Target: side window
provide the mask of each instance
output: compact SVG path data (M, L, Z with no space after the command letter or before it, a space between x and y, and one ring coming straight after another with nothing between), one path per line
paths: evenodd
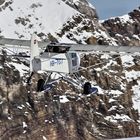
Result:
M76 53L71 53L72 62L72 66L77 66L77 57Z

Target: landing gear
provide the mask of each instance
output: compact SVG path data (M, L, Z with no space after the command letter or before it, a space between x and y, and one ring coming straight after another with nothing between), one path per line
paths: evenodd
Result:
M91 86L90 82L86 82L83 87L83 94L87 94L85 95L90 94Z
M27 80L27 84L30 85L31 79L34 74L34 72L31 72L31 73L28 79Z
M46 81L42 79L39 79L37 85L37 92L41 92L42 91L47 92L53 88L54 84L58 81L62 79L63 80L67 82L72 85L77 86L75 87L81 90L81 87L83 90L83 94L87 95L89 94L93 94L98 92L98 88L94 87L92 87L90 82L87 82L82 86L82 81L79 79L78 79L76 75L75 75L74 79L73 79L67 75L66 76L59 74L61 73L56 73L60 75L61 76L56 79L51 79L51 74L52 74L51 72L48 76L47 80Z
M98 88L94 87L92 87L90 82L86 82L83 87L83 94L88 95L88 94L97 93L98 92Z
M43 79L39 79L37 85L37 92L40 92L44 90L44 86L45 82Z

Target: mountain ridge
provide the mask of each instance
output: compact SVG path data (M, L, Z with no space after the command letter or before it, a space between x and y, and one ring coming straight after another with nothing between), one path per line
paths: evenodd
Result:
M36 73L33 77L30 85L26 84L27 79L29 76L29 64L23 59L7 56L7 50L1 50L0 53L0 122L0 136L1 140L18 140L25 139L40 140L40 139L47 140L100 140L118 138L140 136L140 112L139 107L140 103L139 99L140 87L140 54L138 53L131 54L127 53L103 53L99 52L81 53L81 66L85 68L85 70L81 71L78 73L80 82L84 83L88 81L94 86L98 88L98 94L83 95L81 89L63 80L63 79L56 83L50 91L46 93L42 92L36 92L36 84L39 78L45 79L49 75L45 72ZM34 23L37 30L37 34L43 39L48 38L53 41L68 43L92 44L107 45L133 45L139 46L139 17L140 13L139 9L123 17L108 20L100 23L95 10L86 0L71 0L69 1L53 0L42 1L26 1L18 3L16 0L7 0L5 1L0 1L1 7L0 17L4 16L3 19L8 22L1 22L0 23L5 28L1 29L0 35L5 37L20 38L29 38L33 30L28 27ZM52 22L59 20L59 26L52 28L56 23L53 24L39 19L46 14L42 8L46 9L47 6L50 11L49 16L51 21L52 19L51 15L58 15L55 21L55 16ZM89 11L92 10L92 17L81 12L83 8L79 2L86 5L85 7L89 6ZM53 29L52 32L46 32L48 31L44 26L46 25ZM14 24L11 32L8 21ZM133 40L133 34L136 32L137 39ZM11 18L12 9L15 15ZM68 10L64 17L64 10L66 10ZM88 66L94 66L89 69L86 70ZM133 25L137 25L137 27L132 29ZM66 2L68 2L71 6L66 5ZM72 5L76 2L76 7ZM16 29L19 33L15 33ZM55 72L52 76L56 76ZM127 31L125 35L126 28L127 27ZM22 28L17 30L18 27ZM48 7L50 5L54 7ZM79 11L76 10L78 7ZM8 23L6 26L3 25Z
M140 25L140 7L137 8L131 12L126 15L119 17L117 17L111 18L102 22L102 24L107 30L110 35L110 36L119 41L118 44L119 45L137 46L140 46L140 27L139 29ZM121 39L123 38L124 40Z

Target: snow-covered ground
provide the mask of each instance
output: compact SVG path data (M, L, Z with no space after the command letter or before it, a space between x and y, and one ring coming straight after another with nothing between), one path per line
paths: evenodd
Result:
M25 39L30 39L30 34L31 34L36 31L39 32L46 33L44 34L50 33L54 34L57 30L58 31L67 20L74 15L78 14L78 12L60 0L35 0L37 1L31 0L23 0L25 1L14 0L12 4L10 6L11 8L7 8L1 12L0 13L0 19L2 19L0 22L0 30L2 31L1 35L11 38L18 38L18 34L22 34L27 38ZM18 23L16 24L17 19L21 19L22 17L24 21L23 22L24 26L20 23ZM29 27L33 26L32 27L32 28Z
M124 24L128 22L134 23L132 22L134 22L128 14L121 16L119 16L120 20L120 22L124 23ZM103 20L100 20L100 23L102 23L106 20L109 20L107 19ZM109 19L115 19L117 17L112 17ZM118 20L117 22L119 22Z
M136 108L139 112L140 115L140 71L132 70L130 71L124 70L125 74L125 76L128 82L130 82L134 80L137 80L137 85L135 85L132 87L133 95L132 102L133 100L133 106L135 110ZM121 57L123 66L125 67L123 68L128 68L133 66L135 65L133 59L134 61L134 57L132 55L128 54L126 55L125 55Z
M140 137L135 137L133 138L128 138L116 139L112 139L115 140L140 140Z
M90 37L94 35L97 39L101 36L107 40L110 40L110 45L117 45L116 41L107 34L105 30L98 29L93 32L92 31L90 32L82 29L84 28L86 22L90 27L91 20L87 18L83 17L83 24L82 21L74 27L65 32L64 36L59 37L58 35L62 30L67 21L73 21L73 17L75 17L79 15L84 16L81 14L76 10L71 7L61 0L29 0L31 1L25 0L24 1L14 0L9 6L5 8L1 8L6 4L4 3L9 1L11 0L6 0L0 7L2 10L0 13L0 19L2 19L0 23L0 35L5 37L8 38L15 38L30 39L31 35L34 32L41 33L43 39L46 39L47 36L51 34L52 35L60 42L63 43L73 43L77 42L75 40L79 41L84 44L86 43L83 41ZM76 0L74 0L74 4L81 2L82 1ZM74 39L67 38L71 33ZM96 8L89 3L87 3L88 5L94 9ZM100 25L94 25L94 23L93 22L93 26L102 26Z
M133 106L135 110L136 108L139 112L140 115L140 81L138 81L138 85L133 86L132 89L132 90L134 94L132 99L134 104Z

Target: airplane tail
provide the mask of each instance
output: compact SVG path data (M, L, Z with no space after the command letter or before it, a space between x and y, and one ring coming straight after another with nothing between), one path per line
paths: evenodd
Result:
M31 51L30 58L30 72L33 72L33 61L34 57L35 57L39 56L39 52L38 41L39 40L37 35L34 33L31 37L31 48L29 49L31 49L30 53Z

